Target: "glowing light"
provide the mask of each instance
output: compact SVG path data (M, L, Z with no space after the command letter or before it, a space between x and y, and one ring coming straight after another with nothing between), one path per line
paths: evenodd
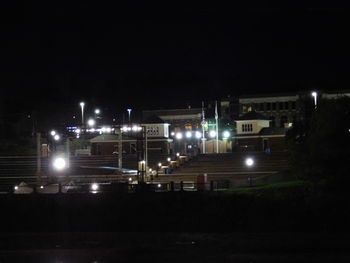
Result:
M314 91L310 94L314 97L318 96L317 95L317 92Z
M100 114L100 109L95 109L95 114Z
M58 157L54 159L53 163L53 167L57 170L59 171L64 169L65 167L66 169L66 163L65 159L61 157Z
M41 189L43 189L45 187L41 185L40 188Z
M176 139L182 139L183 136L182 133L178 132L177 134L176 132Z
M130 183L132 180L131 176L128 180Z
M162 165L162 163L158 163L158 166L161 167Z
M132 131L136 132L137 131L138 131L143 128L140 127L135 125L135 126L132 127Z
M53 130L49 133L53 136L57 135L56 134L56 131Z
M245 163L248 167L249 167L253 166L254 162L255 161L251 158L246 158Z
M192 137L192 133L189 131L187 131L186 134L186 138L191 138Z
M169 158L168 156L167 161L170 162L171 160L170 156Z
M202 135L201 132L197 131L195 133L195 137L198 139L200 139Z
M179 157L180 155L180 153L176 153L176 156Z
M228 131L224 131L223 133L223 137L227 139L229 136L230 138L230 132Z
M18 190L18 186L16 186L18 185L14 186L14 190Z
M60 140L60 137L57 133L54 137L54 141L55 139L56 141Z
M212 138L216 137L216 131L212 130L209 132L209 136Z
M160 188L161 188L161 184L158 184L157 187Z
M92 183L91 188L91 190L96 191L99 189L99 185L96 183Z
M94 126L95 124L96 123L94 119L89 119L88 122L89 127L90 126Z
M84 102L80 102L80 106L83 107L84 107L85 103Z
M171 136L174 136L175 134L175 132L171 132Z
M80 134L81 132L81 130L80 129L76 129L75 132L75 133Z

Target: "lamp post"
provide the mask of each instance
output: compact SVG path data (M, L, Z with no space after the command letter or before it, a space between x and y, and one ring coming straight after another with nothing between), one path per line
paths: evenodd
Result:
M317 108L317 99L318 93L315 91L314 90L311 94L314 99L314 105L316 111Z
M84 109L85 103L84 102L80 102L81 109L82 119L82 126L84 126Z
M130 109L127 109L128 113L129 123L131 122L131 113L132 109L128 108Z
M249 157L245 159L245 163L248 168L252 167L254 164L254 160L251 158ZM249 185L250 186L252 186L252 180L251 176L248 177Z

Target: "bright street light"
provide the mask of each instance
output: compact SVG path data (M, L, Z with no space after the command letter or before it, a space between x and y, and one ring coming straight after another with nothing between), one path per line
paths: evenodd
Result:
M230 137L230 132L228 131L224 131L223 133L223 137L226 139Z
M209 136L212 138L216 137L216 131L215 130L212 130L209 132Z
M195 137L198 139L200 139L202 135L201 132L197 131L195 133Z
M245 163L248 167L250 167L254 165L254 160L251 158L246 158Z
M315 91L314 90L311 94L313 98L314 96L314 100L315 110L317 107L317 99L318 93Z
M192 137L192 133L189 131L187 131L185 135L186 135L186 138L191 138Z
M129 120L129 124L131 121L131 113L132 109L129 108L128 110L127 108Z
M161 167L162 165L162 163L158 163L158 167Z
M57 135L56 134L56 131L53 130L49 133L53 136Z
M171 160L170 156L169 158L168 156L167 161L170 162Z
M179 157L180 155L179 151L177 154L176 152L176 156Z
M95 125L96 121L93 119L89 119L88 121L88 125L91 127Z
M91 190L96 191L99 189L99 185L96 183L92 183L91 188Z
M53 162L53 166L56 170L60 171L66 168L66 163L65 159L61 157L56 157L58 158L55 158Z
M57 133L54 137L55 142L56 141L60 140L60 137Z
M180 132L176 133L176 137L175 135L176 139L180 139L178 140L182 139L183 136L182 133L181 134Z
M100 109L95 109L95 111L94 111L96 115L100 114Z
M80 102L81 109L82 115L82 125L84 125L84 109L85 103L84 102Z

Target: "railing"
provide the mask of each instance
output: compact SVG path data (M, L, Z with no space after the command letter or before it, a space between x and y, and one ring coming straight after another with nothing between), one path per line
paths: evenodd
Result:
M207 183L197 183L192 181L170 182L163 182L141 183L140 184L134 183L116 183L104 182L94 183L94 181L74 184L63 184L61 183L45 185L32 185L28 184L15 186L11 185L3 186L0 192L2 194L75 194L99 194L122 193L151 192L188 192L211 191L211 192L224 190L230 188L230 182L226 180L227 181L211 181Z

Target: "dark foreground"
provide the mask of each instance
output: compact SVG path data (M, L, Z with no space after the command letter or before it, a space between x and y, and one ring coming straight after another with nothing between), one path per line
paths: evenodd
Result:
M227 234L211 233L160 233L152 232L142 233L129 232L125 233L65 233L35 234L31 233L23 234L2 234L0 240L2 248L0 252L0 262L59 262L63 263L76 262L239 262L350 262L350 256L349 245L350 241L350 235L323 233L234 233Z
M299 187L289 188L251 194L217 193L156 193L110 194L0 195L1 217L0 232L0 262L186 262L350 262L350 232L347 194L311 193Z

